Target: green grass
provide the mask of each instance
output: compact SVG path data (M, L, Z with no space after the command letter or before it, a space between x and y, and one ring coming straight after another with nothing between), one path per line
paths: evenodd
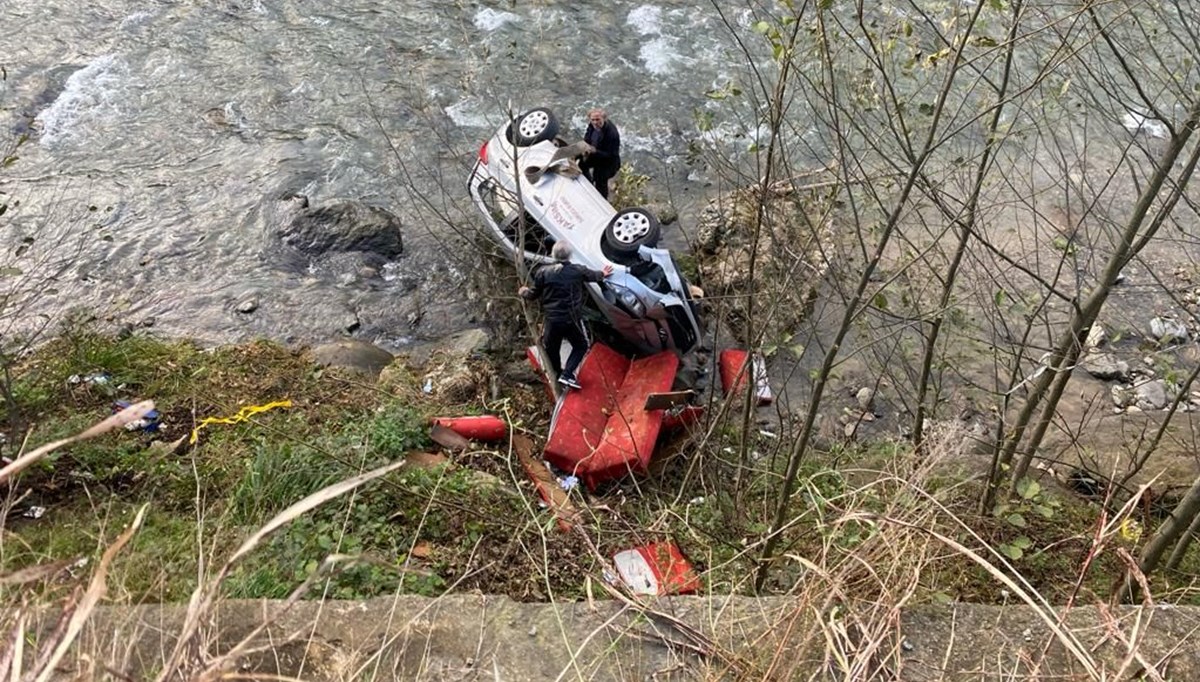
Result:
M32 426L31 446L71 435L111 413L113 400L153 398L164 418L161 434L118 431L62 450L22 475L17 488L30 494L21 504L48 507L42 519L9 519L0 548L0 572L55 560L87 558L91 566L143 504L149 509L144 526L114 566L110 593L128 601L180 601L195 588L200 558L211 575L246 537L295 502L326 486L417 451L436 449L427 436L429 415L461 407L438 405L420 392L420 372L399 371L381 387L312 366L301 354L265 342L203 352L190 344L135 337L116 339L77 331L45 346L19 367L17 387L27 399L18 421ZM450 588L507 594L518 599L583 598L585 578L599 573L590 547L579 536L559 532L505 449L482 449L435 470L403 469L319 508L281 528L234 569L224 587L233 597L285 597L313 575L329 555L352 556L319 575L309 595L357 598L400 592L434 595ZM753 439L754 468L734 490L732 473L741 439L732 420L707 446L680 445L677 458L621 495L596 496L585 528L603 556L651 541L674 540L704 574L705 592L749 592L762 537L773 520L787 449L778 439ZM907 446L846 444L827 452L812 450L802 464L791 511L802 518L781 537L781 554L842 562L875 541L879 531L866 522L834 523L848 511L883 514L897 505L915 514L930 508L927 501L897 482L879 483L870 470L895 470L903 480L914 459ZM924 488L994 547L1028 540L1028 549L1012 564L1054 601L1069 597L1087 554L1098 508L1057 490L1041 491L1034 501L1059 500L1050 519L1022 506L1026 528L974 511L980 490L952 478L930 478ZM954 599L1002 603L1006 598L995 578L948 550L927 569L917 601ZM247 422L205 426L195 448L176 455L151 445L187 436L201 418L233 415L242 407L286 398L295 406L257 414ZM1198 545L1174 574L1155 577L1156 589L1185 601L1200 601L1191 579L1200 563ZM544 397L536 386L504 399L518 420L544 430ZM1120 568L1111 547L1082 577L1084 590L1103 595ZM782 561L769 586L782 592L804 580L798 563ZM960 541L974 543L948 515L938 513L935 527ZM41 583L42 596L60 596L70 581ZM108 383L70 382L71 375L110 374Z

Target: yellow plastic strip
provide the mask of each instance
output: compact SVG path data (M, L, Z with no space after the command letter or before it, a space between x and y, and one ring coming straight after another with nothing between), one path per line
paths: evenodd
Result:
M267 403L263 405L254 405L241 408L235 415L228 417L211 417L203 419L192 431L189 441L189 445L193 445L198 441L199 430L211 424L235 424L245 421L253 415L278 408L291 408L293 404L291 400L284 400Z

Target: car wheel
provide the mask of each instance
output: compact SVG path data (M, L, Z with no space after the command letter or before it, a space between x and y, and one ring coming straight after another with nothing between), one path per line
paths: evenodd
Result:
M559 123L553 112L546 108L535 108L519 116L510 123L507 132L508 141L518 147L524 147L531 146L540 142L554 139L559 133Z
M660 225L657 218L643 208L628 208L620 211L610 220L605 230L605 240L612 249L619 253L634 253L643 245L653 247L657 245L660 235Z

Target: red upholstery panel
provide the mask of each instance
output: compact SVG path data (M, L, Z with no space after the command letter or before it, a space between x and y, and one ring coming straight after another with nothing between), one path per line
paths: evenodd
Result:
M680 362L674 353L668 351L633 361L617 396L616 409L608 418L604 427L603 440L588 458L580 463L581 477L590 489L604 481L621 477L631 473L645 473L654 449L662 425L663 410L645 411L646 396L650 393L670 391Z
M591 348L577 371L577 379L584 388L567 390L556 410L544 452L544 458L563 471L578 475L577 467L580 462L590 456L595 448L600 444L606 423L615 406L618 391L629 368L629 360L603 344L595 343Z

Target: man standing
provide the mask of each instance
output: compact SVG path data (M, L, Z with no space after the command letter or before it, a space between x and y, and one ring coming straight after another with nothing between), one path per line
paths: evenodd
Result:
M531 273L532 287L522 286L519 291L521 298L541 300L545 315L543 345L551 369L558 377L558 382L572 388L581 388L576 377L576 370L586 354L588 340L583 331L581 314L585 293L583 289L584 282L600 282L612 273L612 265L605 265L601 272L569 262L573 251L567 243L560 241L554 244L551 253L556 263L538 266ZM565 340L571 343L571 350L565 368L561 367L561 344Z
M602 196L607 200L609 191L608 186L610 179L616 176L620 166L620 137L617 127L608 119L605 110L597 108L588 112L589 124L584 137L588 150L579 165L584 174L593 184Z

